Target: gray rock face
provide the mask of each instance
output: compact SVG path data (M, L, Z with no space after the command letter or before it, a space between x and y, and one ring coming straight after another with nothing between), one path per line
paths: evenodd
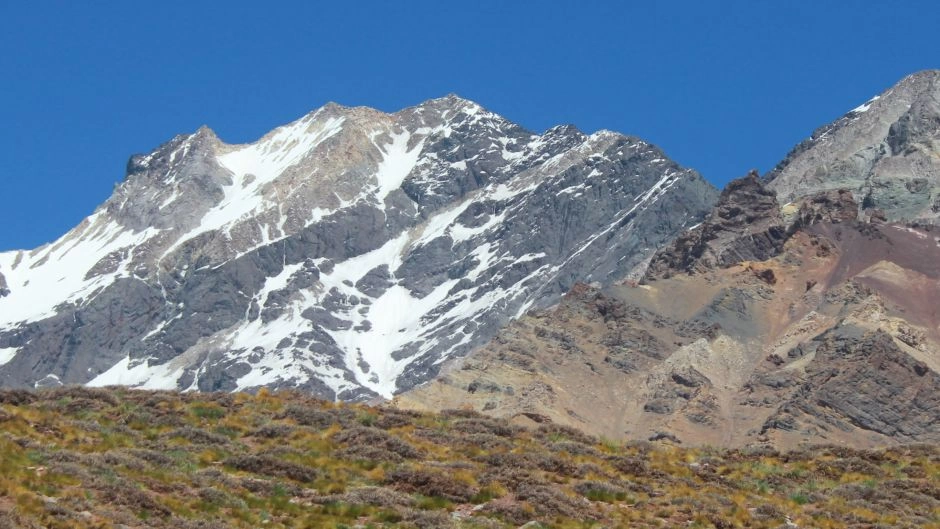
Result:
M765 178L769 187L776 192L781 203L786 203L806 195L837 189L849 189L862 210L881 209L889 220L925 220L935 223L940 216L940 98L940 71L930 70L909 76L890 89L848 113L840 119L817 130L807 139L795 147Z
M698 175L671 162L659 149L638 139L604 131L587 136L569 125L535 135L469 101L451 95L391 114L330 104L247 145L226 145L207 128L175 138L152 153L130 158L127 178L98 210L60 240L35 250L0 254L0 331L0 384L12 387L59 383L111 384L210 391L248 390L262 386L300 388L330 399L358 400L393 394L430 379L446 358L464 355L529 308L549 305L578 280L606 282L625 274L683 228L698 222L714 201L717 192Z

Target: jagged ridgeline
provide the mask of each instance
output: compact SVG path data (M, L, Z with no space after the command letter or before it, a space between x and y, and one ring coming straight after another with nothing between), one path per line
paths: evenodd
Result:
M462 355L491 338L506 323L531 308L549 305L578 281L607 283L628 273L684 228L699 222L718 193L694 171L677 166L657 148L637 138L604 131L586 135L567 125L536 135L471 102L451 95L391 114L330 104L247 145L227 145L206 128L173 139L153 152L130 159L127 177L95 212L59 240L34 250L0 253L0 384L9 387L38 387L62 384L119 385L166 389L249 390L264 386L299 388L325 398L354 400L391 395L432 378L444 360Z

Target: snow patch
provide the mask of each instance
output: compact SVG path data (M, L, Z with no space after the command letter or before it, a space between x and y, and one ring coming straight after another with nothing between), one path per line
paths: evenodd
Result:
M280 290L287 286L292 276L303 267L303 262L284 266L281 272L275 276L266 278L264 285L260 288L258 292L254 297L259 303L259 305L264 306L268 296L272 292Z
M455 243L471 239L476 236L481 235L501 224L505 219L508 210L504 209L497 215L490 215L490 218L483 224L474 228L467 227L460 224L456 223L449 228L449 233Z
M164 390L177 390L177 382L184 372L184 367L172 368L173 361L161 365L149 366L147 359L131 360L129 356L123 359L106 371L102 373L86 384L90 387L100 387L116 385L135 387L143 389Z
M880 96L875 96L866 102L850 111L850 113L863 113L869 110L872 104L880 98Z
M372 142L384 156L378 167L376 174L378 189L378 198L380 203L393 191L401 187L404 180L416 165L424 143L423 139L409 150L407 146L412 135L407 131L397 134L391 134L391 142L382 146Z
M19 350L18 348L0 348L0 367L10 362L16 355Z

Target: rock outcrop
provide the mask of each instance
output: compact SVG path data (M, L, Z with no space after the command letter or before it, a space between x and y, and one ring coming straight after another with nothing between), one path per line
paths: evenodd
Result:
M679 236L675 241L656 253L650 262L646 273L645 280L669 277L677 273L689 273L727 267L745 260L762 261L779 254L787 237L787 230L774 193L763 186L756 172L752 171L747 176L730 182L722 192L716 206L702 223Z
M894 337L880 329L870 331L849 328L829 332L815 339L815 360L807 365L805 376L791 396L765 424L764 433L774 429L806 433L817 431L836 430L850 432L858 429L874 432L901 442L940 442L940 391L940 375L925 364L904 351Z

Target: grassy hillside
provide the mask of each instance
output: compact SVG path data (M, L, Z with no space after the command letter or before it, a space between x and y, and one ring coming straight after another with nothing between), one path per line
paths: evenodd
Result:
M515 527L534 521L545 527L747 527L860 528L913 527L940 528L940 450L926 445L875 451L858 451L829 446L783 453L760 449L730 451L637 443L622 444L589 437L574 430L550 425L531 430L459 409L437 415L320 402L296 393L260 394L195 394L69 388L38 392L0 391L0 528L133 527L209 528L354 527L482 528Z

